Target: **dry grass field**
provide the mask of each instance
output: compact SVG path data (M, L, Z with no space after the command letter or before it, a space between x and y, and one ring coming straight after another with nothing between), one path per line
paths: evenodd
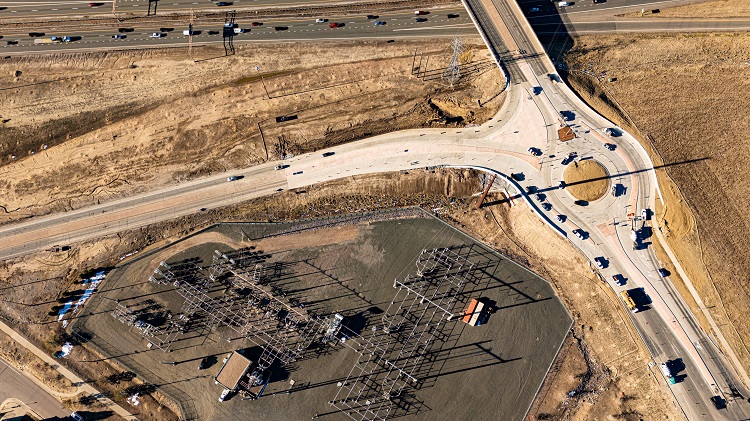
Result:
M747 108L750 89L750 35L743 33L693 33L672 35L613 35L580 37L566 59L572 70L569 80L584 98L610 118L637 133L657 166L665 165L657 171L665 206L656 207L659 225L704 302L746 369L750 369L750 323L750 282L747 277L750 267L750 254L745 239L750 236L750 210L745 201L750 192L749 172L750 148L745 140L750 124ZM607 75L600 80L581 73L585 67L588 74ZM689 296L680 282L675 282L685 298ZM606 78L617 78L614 82L605 82ZM692 302L693 313L700 312Z
M234 168L244 168L264 161L399 129L428 126L453 126L484 121L495 113L504 99L501 71L491 61L481 39L466 39L465 81L451 89L440 77L440 69L450 61L450 41L382 41L239 46L235 56L223 57L223 50L214 47L197 49L195 64L183 49L139 51L4 59L0 65L0 85L4 86L0 103L0 192L0 222L86 205ZM429 58L429 68L412 75L415 52ZM275 117L295 115L297 119L278 123Z
M563 179L568 186L566 187L569 193L577 199L588 201L594 201L600 199L607 193L610 184L606 170L601 164L593 160L584 160L582 161L574 161L568 165L563 174Z
M653 6L648 8L642 17L669 18L745 18L750 17L750 0L713 0L694 4L672 7L660 8L658 13L651 13ZM640 12L624 15L630 17L641 16Z

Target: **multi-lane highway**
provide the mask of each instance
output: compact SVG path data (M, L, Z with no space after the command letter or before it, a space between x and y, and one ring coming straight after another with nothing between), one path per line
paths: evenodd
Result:
M231 38L235 45L252 42L281 41L279 42L374 38L391 39L399 37L419 38L424 37L474 36L477 31L463 9L437 9L417 22L413 12L395 12L383 13L369 19L365 16L326 16L324 22L316 22L314 18L281 20L268 22L245 20L236 20L237 27L245 30ZM0 34L0 54L54 53L68 51L140 48L161 48L188 45L189 37L182 33L188 29L188 22L145 26L129 26L76 30L71 29L50 31L37 27ZM224 43L222 27L220 23L194 25L193 46ZM53 44L35 44L36 39L46 39L52 36L75 36L72 42ZM339 27L331 28L331 23L344 24ZM162 34L158 39L151 36L155 33ZM32 32L38 33L34 38L28 35ZM115 34L122 39L113 38Z

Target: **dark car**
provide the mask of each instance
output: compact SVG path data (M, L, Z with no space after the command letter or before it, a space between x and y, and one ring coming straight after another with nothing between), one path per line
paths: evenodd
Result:
M323 157L327 157L331 156L335 154L335 152L326 152L322 154Z
M134 32L134 28L118 28L118 32L123 33L130 32Z
M573 203L576 205L581 206L587 206L588 204L588 202L584 200L577 200Z
M458 18L459 16L459 14L448 14L447 17L449 19Z
M126 38L128 36L121 34L114 34L116 35L112 35L113 40L114 39L121 40Z
M726 408L726 401L722 397L717 395L718 396L712 396L710 399L713 404L717 410L720 410Z
M221 2L216 2L215 5L220 7L227 6L231 6L232 4L232 2L228 2L220 1Z
M332 28L338 28L343 27L346 25L343 23L338 23L334 22L329 25L331 29Z
M667 277L670 276L670 272L666 269L662 268L659 268L658 271L659 276L663 277Z
M201 361L199 365L199 370L202 370L207 368L208 366L209 359L208 357L204 357Z
M208 35L218 35L219 33L219 31L214 30L210 30L206 33L208 33Z
M288 30L288 27L286 26L277 26L273 28L277 31L284 31Z
M14 40L8 40L7 42L6 40L6 45L17 45L18 43L18 41Z
M415 18L415 21L418 22L426 22L429 20L426 18Z
M253 22L252 21L251 26L261 26L264 24L261 22Z
M378 19L380 17L377 15L367 15L367 19L370 20Z

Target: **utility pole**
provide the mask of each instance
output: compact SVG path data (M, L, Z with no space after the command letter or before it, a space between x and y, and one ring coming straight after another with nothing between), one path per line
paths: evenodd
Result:
M194 12L194 11L191 7L190 13L189 30L188 28L189 34L189 54L191 59L195 62L193 55L192 46L193 32Z

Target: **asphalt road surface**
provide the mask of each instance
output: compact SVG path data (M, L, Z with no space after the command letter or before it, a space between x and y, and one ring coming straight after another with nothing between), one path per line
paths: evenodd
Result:
M387 13L380 14L376 19L369 19L365 16L330 17L327 22L317 23L313 18L266 22L254 27L252 21L236 20L237 26L247 31L231 37L235 45L253 42L278 41L285 42L299 41L377 38L383 39L433 37L476 36L476 29L463 9L444 9L422 17L425 21L416 21L413 12ZM0 54L55 53L69 51L104 50L134 48L158 48L188 45L189 37L182 33L188 29L188 23L180 24L129 27L123 26L128 32L119 32L116 27L51 33L40 27L2 34L0 41ZM193 45L218 44L224 43L222 24L194 25ZM47 39L51 36L74 36L74 42L54 44L34 44L36 39ZM29 32L44 33L44 36L30 37ZM162 38L151 38L152 33L162 33ZM340 23L343 27L331 28L331 23ZM114 39L112 35L122 35L125 39ZM385 22L378 26L375 22Z
M70 415L70 411L65 409L60 402L46 392L26 377L7 364L4 360L0 359L0 403L10 398L19 399L27 405L35 412L44 418L63 417Z

